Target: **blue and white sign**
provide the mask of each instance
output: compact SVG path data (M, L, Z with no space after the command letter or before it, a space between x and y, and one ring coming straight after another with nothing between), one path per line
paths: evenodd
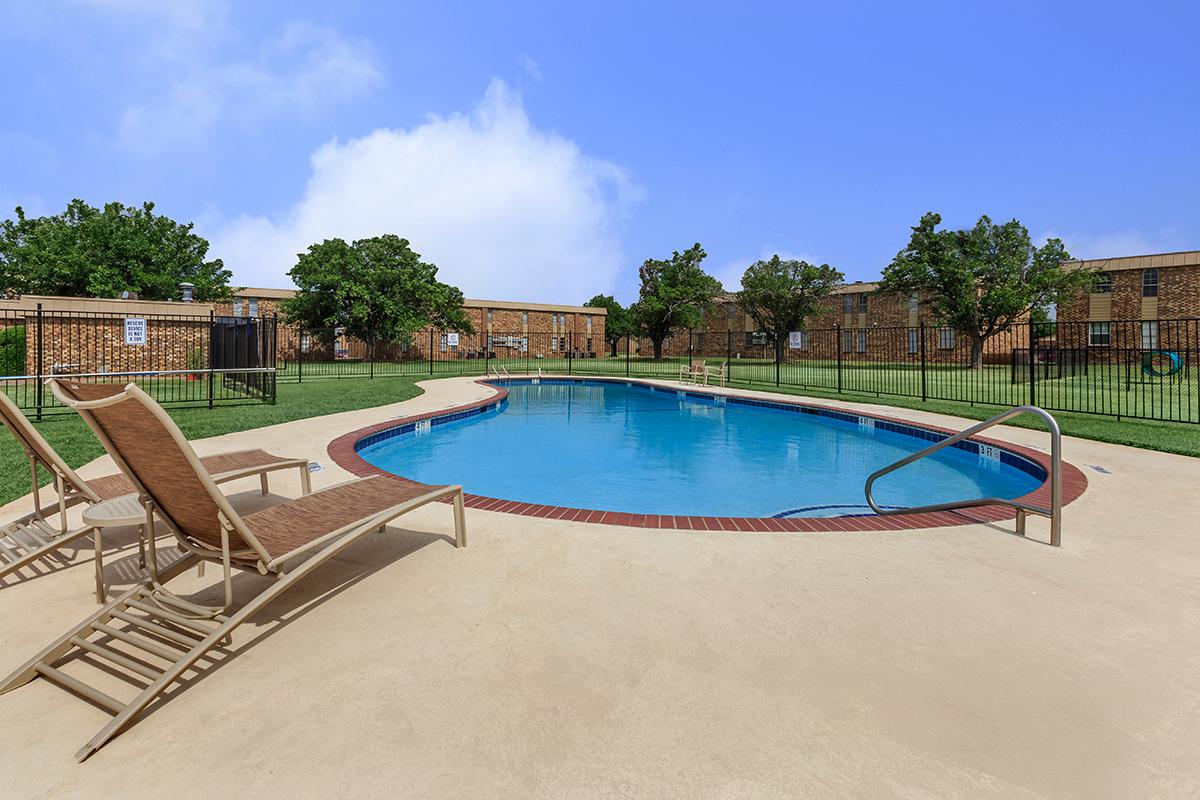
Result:
M144 346L146 343L146 336L147 332L146 321L144 318L126 318L124 321L124 341L126 346Z
M805 332L801 331L790 331L788 337L788 345L789 349L806 349L805 340Z
M449 347L457 347L459 344L459 333L449 333L447 337Z

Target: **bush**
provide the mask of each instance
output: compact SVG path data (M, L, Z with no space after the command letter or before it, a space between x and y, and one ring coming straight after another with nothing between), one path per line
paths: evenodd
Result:
M26 374L26 339L24 326L16 326L0 329L0 376L13 376Z

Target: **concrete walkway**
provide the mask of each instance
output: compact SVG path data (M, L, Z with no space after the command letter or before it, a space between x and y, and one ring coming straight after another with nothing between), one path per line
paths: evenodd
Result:
M878 533L774 534L658 531L569 523L469 510L469 547L454 551L450 507L423 508L347 552L235 633L233 648L81 766L71 756L109 717L40 679L0 697L0 793L4 798L126 796L152 793L172 797L839 797L1196 797L1200 785L1200 460L1068 438L1065 457L1088 473L1089 491L1064 510L1064 547L1044 546L1045 520L1030 519L1031 540L1016 538L1005 525ZM466 378L424 382L425 395L401 403L198 441L199 453L252 445L322 461L315 487L346 479L323 450L341 432L485 396L489 390ZM0 672L8 672L95 608L85 551L76 566L0 588ZM129 531L112 538L124 548L109 557L109 579L127 586L137 557ZM970 422L919 411L817 401L960 428ZM1045 448L1044 433L996 428L995 438ZM245 509L261 506L254 480L229 486ZM220 580L212 568L204 579L190 573L178 583L199 590ZM242 598L261 588L263 579L245 574L237 580ZM297 494L291 475L277 481L278 496ZM31 507L27 498L0 510L10 517ZM80 471L85 476L109 471L104 459Z

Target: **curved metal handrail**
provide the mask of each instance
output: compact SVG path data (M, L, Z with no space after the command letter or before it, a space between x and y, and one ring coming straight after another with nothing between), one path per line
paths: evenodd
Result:
M881 516L941 511L988 505L1003 505L1017 509L1017 534L1025 536L1025 515L1031 513L1048 517L1050 521L1050 544L1057 547L1061 545L1061 502L1062 490L1061 433L1057 421L1047 411L1036 406L1026 405L1012 408L923 449L873 473L868 478L864 487L867 503L874 513ZM1046 424L1051 437L1051 448L1049 476L1051 493L1050 508L1035 506L1009 499L991 497L918 506L899 509L885 509L878 506L873 498L872 487L877 479L998 424L1027 413L1039 416Z

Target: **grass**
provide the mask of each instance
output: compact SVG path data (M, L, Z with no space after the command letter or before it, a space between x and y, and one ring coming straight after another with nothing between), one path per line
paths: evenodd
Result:
M256 404L170 410L171 415L189 439L203 438L291 421L397 402L417 396L422 392L415 384L417 380L428 379L427 375L377 381L365 380L344 380L307 383L300 385L279 384L277 401L274 405ZM103 448L78 415L72 413L49 416L37 427L41 433L72 467L78 467L103 454ZM29 492L29 466L24 453L13 437L5 432L0 435L0 502L6 503ZM50 477L42 473L43 486Z
M174 409L170 413L188 438L203 438L291 421L398 402L421 394L416 382L430 377L427 371L377 379L353 378L330 380L309 380L301 384L279 382L277 403L192 409ZM1055 416L1066 435L1192 456L1200 458L1200 425L1115 418L1100 415L1054 411ZM973 419L984 419L998 412L998 405L973 405L956 401L920 399L858 391L838 391L817 387L774 386L773 379L750 382L739 380L736 365L730 385L795 395L863 402L942 413ZM79 417L71 413L52 416L38 428L71 466L80 466L103 454L103 449ZM28 465L23 453L12 436L0 436L0 502L8 502L28 492ZM677 378L679 361L665 362L632 362L634 376ZM624 360L591 359L573 364L575 373L624 374ZM459 362L441 362L464 371L439 370L435 377L459 374L480 374L483 366L459 367ZM1038 422L1032 419L1009 423L1022 427L1038 428ZM547 360L541 365L557 374L566 369L549 369L564 362ZM512 363L513 371L527 369L525 360ZM773 370L773 364L760 364L765 369ZM375 374L389 374L381 369ZM652 368L654 375L644 375Z

